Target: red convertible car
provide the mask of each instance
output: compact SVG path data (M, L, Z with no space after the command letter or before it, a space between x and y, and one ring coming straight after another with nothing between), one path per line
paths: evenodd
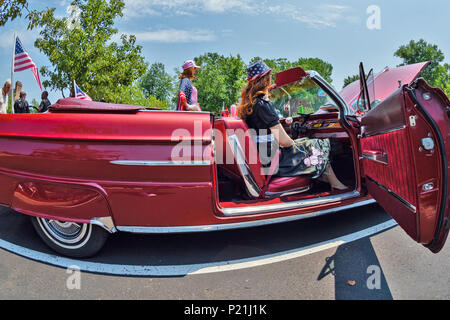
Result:
M361 79L339 93L317 73L296 68L277 74L272 98L287 131L294 139L311 138L327 138L331 140L331 163L340 180L350 187L347 191L335 192L324 183L304 177L281 178L276 176L276 160L268 170L263 170L253 138L244 122L236 117L217 118L207 112L176 112L84 101L70 98L60 100L45 114L0 115L0 203L30 217L37 233L49 247L61 254L81 258L94 255L101 249L110 233L120 232L143 233L174 233L201 232L252 227L307 218L378 202L412 238L436 253L442 249L450 228L448 161L450 156L449 131L450 101L441 89L430 86L418 76L427 63L391 69L367 77L361 67Z

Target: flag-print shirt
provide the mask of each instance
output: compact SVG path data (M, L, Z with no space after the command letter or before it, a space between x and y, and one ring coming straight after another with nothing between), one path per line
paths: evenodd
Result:
M192 105L194 105L198 103L197 90L189 78L183 78L180 83L180 87L179 92L184 92L187 102L187 104Z

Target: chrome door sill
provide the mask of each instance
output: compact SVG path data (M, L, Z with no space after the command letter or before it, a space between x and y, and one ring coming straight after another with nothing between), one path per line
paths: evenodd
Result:
M241 216L259 214L274 212L284 211L303 208L310 207L332 203L341 202L348 199L355 198L360 196L359 192L355 190L351 192L341 194L322 197L302 200L277 204L264 205L247 207L235 208L222 208L223 214L228 217Z

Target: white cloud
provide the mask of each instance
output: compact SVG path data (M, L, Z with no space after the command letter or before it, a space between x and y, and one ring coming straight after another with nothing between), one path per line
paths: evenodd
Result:
M284 4L286 5L269 6L268 11L273 14L283 17L287 17L295 21L302 22L308 24L310 27L315 28L336 27L339 22L346 20L348 21L347 16L349 8L345 6L325 4L313 7L306 10L291 4Z
M249 12L256 8L256 0L125 0L125 6L124 15L127 17L136 17L148 15L159 15L163 14L184 15L191 15L197 13L222 13L232 11Z
M39 34L36 30L31 31L24 29L26 28L22 28L16 31L16 36L18 36L26 50L29 52L30 50L34 49L34 41L38 38ZM14 33L12 30L0 32L0 38L5 40L0 42L0 47L1 49L12 53L14 42Z
M284 19L288 19L307 24L311 28L325 28L336 27L338 23L346 21L351 23L350 8L342 5L328 4L309 5L306 9L300 6L301 4L289 1L278 1L275 6L274 1L262 0L160 0L125 0L125 7L124 14L126 18L137 18L150 15L179 16L183 15L210 14L236 13L249 15L250 14L277 16Z
M172 43L180 43L203 42L207 42L216 40L216 35L213 31L209 30L196 29L194 30L168 29L155 31L133 32L125 32L125 34L134 34L139 42L149 42Z

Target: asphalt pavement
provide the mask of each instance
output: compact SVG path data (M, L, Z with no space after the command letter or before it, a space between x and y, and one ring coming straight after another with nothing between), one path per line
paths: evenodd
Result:
M366 230L375 230L373 226L388 225L392 220L377 204L365 207L301 221L249 229L207 233L175 235L137 235L122 233L111 236L102 252L95 258L79 261L65 259L57 256L42 243L33 230L29 218L6 208L0 208L0 248L0 276L0 299L195 299L234 299L290 299L450 299L450 245L446 245L442 252L435 255L409 238L399 226L364 237ZM67 269L68 264L86 270L91 266L101 266L100 273L82 271L78 273ZM145 274L131 276L133 268L149 271ZM123 270L124 275L108 274L110 270Z

